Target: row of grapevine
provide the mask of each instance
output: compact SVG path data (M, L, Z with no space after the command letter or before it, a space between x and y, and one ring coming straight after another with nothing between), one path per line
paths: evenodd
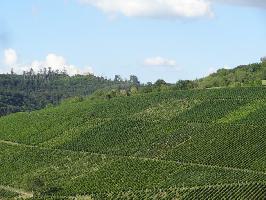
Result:
M233 184L239 182L261 182L266 180L266 165L265 161L266 143L265 135L266 105L266 88L243 88L239 89L227 89L180 91L144 94L127 97L120 97L108 100L87 100L75 102L68 101L59 106L29 113L19 113L0 118L0 184L34 191L42 196L53 196L74 197L78 195L101 199L105 198L154 199L188 198L199 197L200 199L217 198L222 198L229 194L236 198L260 198L265 188L263 184L239 185L219 187L205 187L206 185L227 184Z
M39 191L46 195L59 195L66 196L87 195L95 193L118 193L130 189L134 191L138 191L144 188L149 189L155 189L177 187L177 188L188 187L194 187L199 185L212 184L223 184L244 181L252 182L265 180L266 175L252 173L240 171L235 171L224 169L218 169L201 166L189 166L167 161L114 156L100 155L94 155L86 153L43 149L20 146L13 146L5 144L0 144L0 151L1 162L0 169L0 180L1 184L30 191Z
M231 113L259 97L265 100L265 88L243 88L239 90L232 89L208 90L197 90L193 91L154 93L146 95L138 95L130 97L121 97L113 99L109 101L87 100L80 102L71 103L67 102L58 107L46 109L29 113L21 113L13 114L9 116L0 118L0 138L13 141L30 144L38 144L58 136L68 130L81 125L96 118L110 118L115 119L118 117L128 117L136 115L148 120L157 120L164 119L168 120L177 119L182 122L198 122L203 123L215 122ZM265 124L265 107L262 108L249 117L241 119L239 123L254 124L254 123ZM238 96L243 94L242 100ZM255 120L258 113L259 119Z
M210 199L213 200L229 199L254 200L264 200L266 196L266 183L257 183L235 184L230 185L230 184L222 186L210 186L198 187L198 189L183 189L177 188L157 189L145 189L136 191L132 190L116 192L102 193L94 193L87 195L74 197L60 196L39 196L39 199L65 199L74 200L85 199L100 200L104 199L108 200L127 199L135 200L142 199L170 200L176 199L189 200L195 200L193 199L202 200Z

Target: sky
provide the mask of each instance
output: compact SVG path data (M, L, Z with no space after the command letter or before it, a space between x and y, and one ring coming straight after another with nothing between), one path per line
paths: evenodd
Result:
M60 70L66 69L70 75L88 73L111 78L118 74L125 78L132 74L137 75L141 82L153 82L160 78L172 83L182 79L194 79L206 76L220 68L231 68L244 64L259 62L260 58L266 55L266 0L126 0L18 0L10 0L0 2L0 73L8 73L12 67L17 74L32 67L36 72L45 66Z

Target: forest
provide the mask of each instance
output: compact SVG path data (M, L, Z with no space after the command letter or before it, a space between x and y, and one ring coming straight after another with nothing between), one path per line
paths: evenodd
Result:
M131 76L129 81L123 81L120 76L116 76L114 80L109 79L102 77L98 77L92 74L70 76L64 71L54 71L50 68L45 68L37 73L31 70L22 74L16 74L12 71L8 74L0 74L0 116L16 112L30 111L40 109L50 105L57 105L64 99L71 97L79 96L80 97L89 95L99 89L108 88L117 88L128 87L133 84L138 84L138 80L134 80L135 76Z

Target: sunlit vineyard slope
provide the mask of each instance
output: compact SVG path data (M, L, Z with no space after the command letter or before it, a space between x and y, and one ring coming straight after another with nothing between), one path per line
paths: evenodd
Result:
M13 114L0 118L0 197L12 199L19 197L25 198L58 199L88 198L95 199L245 199L266 199L266 88L259 88L226 88L222 89L154 92L147 94L138 94L127 97L120 97L109 99L74 99L63 102L60 106L47 108L39 111Z

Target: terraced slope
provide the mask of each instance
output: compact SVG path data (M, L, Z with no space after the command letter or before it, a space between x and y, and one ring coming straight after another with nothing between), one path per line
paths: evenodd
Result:
M64 199L77 197L82 198L105 199L235 199L266 199L266 88L240 88L238 89L224 89L185 91L158 93L117 98L109 100L85 100L81 102L68 101L57 107L29 113L19 113L0 118L0 185L13 188L19 188L23 191L33 192L35 196L46 199L55 197Z

